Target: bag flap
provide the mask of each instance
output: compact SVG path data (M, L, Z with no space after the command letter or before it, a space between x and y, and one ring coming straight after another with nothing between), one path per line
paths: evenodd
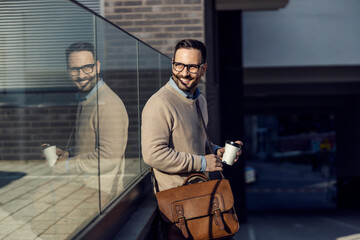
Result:
M218 179L218 180L196 183L166 190L156 193L159 209L169 222L178 222L178 217L175 210L177 205L182 205L184 209L184 214L187 219L203 216L210 214L213 210L211 205L215 197L218 199L219 207L222 212L230 210L234 204L233 194L228 180L224 179Z
M219 208L221 212L226 211L224 202L223 197L219 194L215 193L215 195L211 194L182 200L178 201L172 203L172 219L169 219L173 222L179 222L179 217L183 215L187 221L191 219L205 216L212 215L214 210ZM179 206L181 206L184 214L178 214L177 210ZM217 206L215 208L213 204L216 202Z

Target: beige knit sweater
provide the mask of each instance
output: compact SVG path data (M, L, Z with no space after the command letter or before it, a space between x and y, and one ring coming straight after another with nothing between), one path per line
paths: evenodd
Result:
M144 108L142 114L142 124L141 133L142 153L145 163L154 168L154 172L159 186L160 191L182 185L185 178L194 172L200 171L201 165L201 159L199 155L205 155L206 134L198 114L195 101L199 102L206 124L208 120L206 99L201 95L195 100L188 99L183 96L174 89L168 83L149 99Z
M113 195L118 193L123 190L123 179L125 164L125 157L124 155L127 143L128 133L128 117L126 109L121 99L105 84L98 90L98 98L95 93L85 101L80 103L76 125L74 155L69 162L69 171L75 173L80 173L78 179L88 187L99 189L98 166L98 157L100 157L100 187L103 192L111 193ZM97 98L98 100L98 109L97 106ZM97 115L97 108L99 112Z

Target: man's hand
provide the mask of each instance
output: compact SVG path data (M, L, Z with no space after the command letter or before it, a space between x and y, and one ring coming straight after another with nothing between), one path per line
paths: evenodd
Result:
M210 172L219 171L223 171L223 165L219 157L214 154L209 154L204 156L206 160L206 171Z
M242 148L243 144L242 141L233 141L236 143L240 144L241 148L240 149L237 153L236 157L234 161L234 163L237 162L237 161L239 157L242 153ZM221 161L222 161L222 157L225 151L225 147L218 149L216 153L216 154Z
M60 158L64 158L67 159L69 156L69 151L63 150L59 148L57 148L56 151L57 156L59 156L58 161Z
M56 148L56 155L60 157L65 156L67 159L69 156L69 151L64 150L59 148ZM43 148L51 145L47 143L42 143L44 144L41 144L42 149ZM41 157L44 158L46 157L42 154Z
M61 149L57 148L56 153L59 157L58 157L56 162L53 168L53 173L58 174L65 174L66 172L65 165L66 161L69 157L69 152Z

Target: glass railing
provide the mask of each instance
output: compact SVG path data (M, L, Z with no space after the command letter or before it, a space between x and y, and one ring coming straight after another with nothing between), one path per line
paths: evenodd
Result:
M148 170L141 160L140 133L141 111L148 98L167 81L171 71L170 58L158 52L107 21L71 1L63 0L0 1L0 177L0 239L66 239L73 235L102 213L105 208L116 199ZM95 52L90 52L93 45ZM68 55L64 52L68 49Z

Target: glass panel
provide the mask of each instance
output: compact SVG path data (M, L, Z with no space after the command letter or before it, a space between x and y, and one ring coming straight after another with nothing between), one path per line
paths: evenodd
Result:
M82 122L85 113L92 114L97 105L95 92L90 103L82 109L82 117L77 117L78 102L75 97L77 89L71 80L76 80L87 72L92 71L88 77L96 82L97 65L90 68L78 68L95 62L93 56L88 54L85 60L78 56L73 56L69 67L78 67L73 71L74 75L69 79L65 55L65 49L74 42L85 41L95 45L94 34L94 17L87 11L68 1L27 0L29 1L0 1L0 8L0 119L1 144L0 159L0 237L12 239L58 239L65 238L81 228L99 213L98 176L98 158L94 149L96 125L85 125L88 120ZM74 150L75 155L70 161L59 159L52 169L41 156L42 144L46 143L63 149L74 145L74 137L77 141ZM49 157L57 158L54 147L46 149L45 154ZM91 167L85 165L77 159L91 158ZM79 141L85 134L91 134L91 141ZM80 80L79 85L83 86L86 82ZM91 117L97 123L97 115ZM88 151L92 153L88 155L80 155ZM78 128L74 128L76 119ZM87 128L93 128L91 133Z
M100 132L105 135L100 140L100 145L105 150L104 154L100 153L100 161L101 177L100 181L101 191L109 193L112 198L120 194L123 190L139 173L140 166L139 139L139 127L137 70L137 52L136 48L137 44L135 39L102 19L97 18L97 47L100 58L101 66L101 77L109 88L106 97L99 94ZM101 202L110 202L106 199Z
M171 60L168 56L160 55L160 67L161 73L160 71L161 79L161 86L165 85L169 80L169 79L172 74L171 67L172 69Z
M139 79L140 93L139 97L140 111L141 113L145 104L150 97L159 89L160 85L160 62L159 53L153 49L140 42L139 43ZM141 160L141 172L148 167Z
M67 0L0 1L0 148L0 238L19 239L69 239L100 214L102 209L123 192L134 180L139 178L146 169L141 160L140 137L140 114L148 98L167 82L171 73L170 59L144 44L103 19ZM45 160L45 156L56 159L53 167ZM70 45L73 49L67 56L65 51ZM51 145L47 149L44 144Z

